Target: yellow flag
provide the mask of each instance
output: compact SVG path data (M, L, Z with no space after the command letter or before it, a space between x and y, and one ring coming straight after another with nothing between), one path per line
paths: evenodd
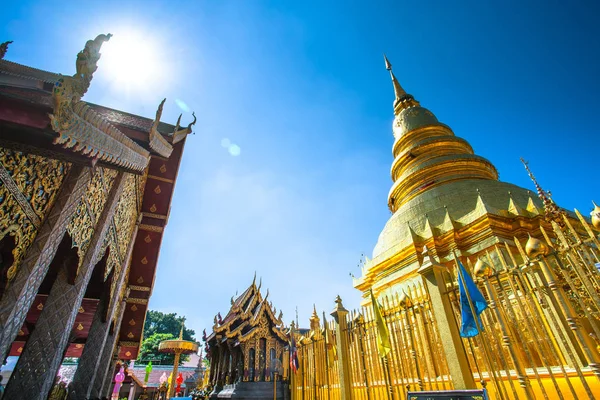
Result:
M383 317L378 303L373 294L372 289L370 292L371 296L373 311L375 316L375 320L377 329L377 341L378 351L381 358L385 358L391 350L391 346L389 338L389 332L387 326Z
M329 329L327 321L324 312L323 314L323 319L325 331L324 338L325 342L325 346L327 354L327 363L328 367L332 366L334 361L337 360L337 352L336 343L332 333Z

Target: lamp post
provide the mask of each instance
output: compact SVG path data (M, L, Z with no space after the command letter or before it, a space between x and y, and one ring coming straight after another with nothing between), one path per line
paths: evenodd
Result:
M159 351L167 353L172 353L175 355L172 375L174 379L177 377L178 367L181 354L187 354L196 353L198 350L198 344L191 341L183 340L183 332L185 319L184 319L178 339L167 340L163 341L159 344ZM168 391L168 398L173 398L175 386L172 381Z
M277 380L282 371L282 366L280 360L275 358L271 360L271 370L274 374L273 378L274 386L274 395L273 399L276 400L277 398Z

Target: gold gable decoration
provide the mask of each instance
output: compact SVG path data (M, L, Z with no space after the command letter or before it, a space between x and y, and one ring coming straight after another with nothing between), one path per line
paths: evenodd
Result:
M0 241L7 235L14 238L15 246L12 251L13 261L7 272L7 277L9 282L13 279L26 252L36 236L38 229L54 201L64 179L70 168L70 164L33 155L27 155L16 151L0 148L0 224L3 228L0 232Z

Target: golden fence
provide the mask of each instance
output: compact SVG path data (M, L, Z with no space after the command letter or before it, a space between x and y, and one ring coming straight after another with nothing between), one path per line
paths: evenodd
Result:
M600 266L598 232L576 211L577 219L564 215L539 229L539 240L529 236L524 246L516 237L514 242L499 243L478 254L459 258L476 281L489 306L481 315L482 333L472 338L456 338L461 319L457 274L454 262L440 266L425 250L420 273L410 275L395 293L380 296L378 300L390 335L391 351L385 359L380 358L376 341L378 333L371 305L356 311L345 311L339 297L331 321L320 320L315 311L311 319L311 330L301 335L297 333L299 368L296 374L290 373L292 400L373 399L407 399L407 391L451 390L460 382L459 388L485 388L491 399L567 399L600 398ZM464 366L460 371L449 366Z

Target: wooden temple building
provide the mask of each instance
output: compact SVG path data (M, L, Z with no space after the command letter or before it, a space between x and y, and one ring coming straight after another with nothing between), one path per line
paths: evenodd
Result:
M210 398L233 398L260 397L262 392L266 398L273 398L273 381L276 373L280 375L285 355L284 350L288 344L287 332L284 327L282 311L276 317L276 310L268 299L269 292L263 297L260 290L261 284L256 285L256 276L251 285L237 298L231 298L231 308L223 319L219 312L214 320L213 331L208 337L204 331L205 351L211 363L209 382L214 389ZM283 398L284 385L279 383L278 398Z
M89 87L100 58L101 45L110 39L110 33L88 41L76 58L74 75L63 75L18 64L4 59L10 41L0 45L0 352L3 361L8 356L20 356L6 388L3 399L46 399L64 357L79 357L79 364L70 388L69 399L97 398L107 395L113 377L116 359L122 362L136 359L140 345L148 302L153 286L158 256L185 142L193 124L183 128L160 122L164 101L160 104L154 120L85 102L82 98Z

